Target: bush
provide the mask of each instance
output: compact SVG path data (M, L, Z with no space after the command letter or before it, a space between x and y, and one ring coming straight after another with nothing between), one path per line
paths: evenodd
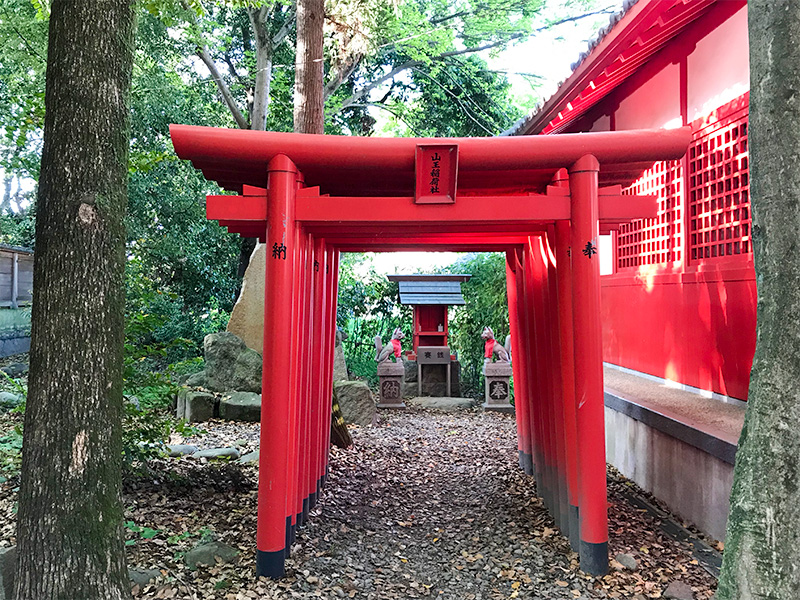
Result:
M484 360L484 341L480 338L485 325L492 328L498 341L503 345L506 336L509 332L508 307L505 273L505 255L497 253L480 253L468 255L443 269L442 272L472 274L470 280L461 285L466 304L461 306L452 307L449 316L449 345L458 352L461 365L461 378L462 394L466 396L483 397L482 375L481 371Z
M406 342L411 339L413 320L411 307L400 305L398 284L387 280L385 275L378 273L365 254L343 254L340 264L338 309L337 314L337 325L344 333L343 347L348 369L352 377L366 381L373 387L377 386L377 375L374 340L376 335L380 335L384 344L388 343L394 329L400 326L406 336Z

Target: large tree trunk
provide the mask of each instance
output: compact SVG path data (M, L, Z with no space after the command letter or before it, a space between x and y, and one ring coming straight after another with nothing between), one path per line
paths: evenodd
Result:
M297 34L294 109L294 131L300 133L309 133L322 134L324 127L323 102L324 75L323 52L324 0L297 0Z
M797 598L800 587L800 378L800 234L800 173L797 166L800 149L800 27L800 4L786 0L753 0L749 4L751 94L750 99L750 152L754 255L758 291L756 352L752 369L745 424L737 454L723 566L717 597L728 600Z
M24 429L24 443L17 532L18 562L15 593L18 600L130 598L123 543L121 489L121 446L124 234L123 217L127 200L128 106L133 48L134 16L132 0L54 0L51 9L45 106L46 110L42 164L37 208L30 379Z

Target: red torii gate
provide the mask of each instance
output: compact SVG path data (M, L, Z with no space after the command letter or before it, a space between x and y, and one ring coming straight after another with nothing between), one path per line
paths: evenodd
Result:
M534 477L548 509L580 557L582 570L598 576L608 571L607 509L599 271L596 253L598 235L632 219L656 217L656 203L653 197L621 195L621 186L632 182L655 161L681 158L690 142L690 128L502 138L370 138L278 133L172 125L171 134L176 152L225 188L240 195L207 196L207 215L229 229L267 244L257 548L257 575L280 577L296 528L304 523L327 477L339 252L346 251L435 250L506 252L520 466Z

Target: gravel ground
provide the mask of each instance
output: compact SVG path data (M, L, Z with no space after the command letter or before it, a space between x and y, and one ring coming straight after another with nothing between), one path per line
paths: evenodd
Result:
M630 598L660 598L671 580L680 580L692 586L696 600L711 598L717 582L694 561L688 546L665 537L651 516L630 506L623 495L636 487L612 472L609 480L610 556L624 551L638 561L638 570L629 572L613 559L611 574L601 579L581 574L577 559L535 495L535 483L518 469L514 417L471 411L444 413L413 409L381 414L377 427L353 428L354 447L347 450L332 449L330 477L322 497L287 560L287 577L280 581L254 580L256 467L214 463L202 464L187 458L158 462L151 474L127 480L124 496L128 520L129 564L145 568L158 568L162 573L153 583L134 587L135 598L352 598L379 599L431 597L458 600L507 598L556 599ZM181 558L207 532L242 551L238 562L188 571ZM204 447L220 444L252 446L256 430L253 426L212 423L205 425L209 433L196 441ZM0 544L13 542L13 481L0 487ZM147 527L156 533L135 530Z

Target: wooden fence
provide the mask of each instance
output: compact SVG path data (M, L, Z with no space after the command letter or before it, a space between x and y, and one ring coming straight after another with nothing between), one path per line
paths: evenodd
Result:
M6 307L17 308L31 303L33 286L33 252L29 250L0 244L0 307Z

